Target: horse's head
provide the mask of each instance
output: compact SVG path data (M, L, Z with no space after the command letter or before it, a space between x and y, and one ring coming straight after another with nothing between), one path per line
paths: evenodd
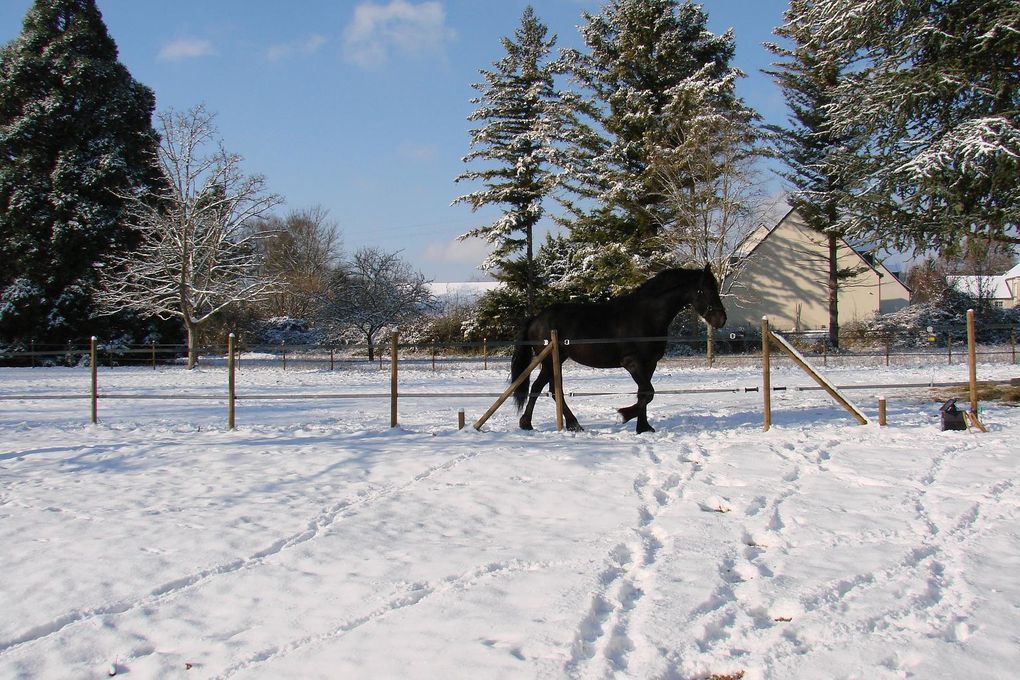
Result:
M701 275L700 283L694 297L693 306L696 312L713 328L721 328L725 326L727 317L719 292L718 283L709 265L707 263Z

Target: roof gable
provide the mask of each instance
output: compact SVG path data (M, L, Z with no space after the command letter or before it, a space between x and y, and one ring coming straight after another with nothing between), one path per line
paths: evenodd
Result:
M792 208L771 228L763 224L748 234L735 250L734 256L740 258L750 257L765 241L779 230L785 228L790 228L805 233L816 234L807 225L797 208ZM858 259L861 264L873 271L880 278L889 278L904 289L908 294L912 291L893 273L881 263L870 261L854 248L842 237L838 238L840 246Z
M1012 298L1012 294L1006 283L1006 275L999 276L947 276L947 282L956 290L973 298L1008 299Z

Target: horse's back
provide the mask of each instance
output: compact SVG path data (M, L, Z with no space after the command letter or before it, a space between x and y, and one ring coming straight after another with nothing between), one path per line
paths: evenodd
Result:
M552 330L556 330L560 339L573 339L611 337L618 336L605 334L610 330L606 326L614 315L611 312L610 305L606 303L568 303L553 303L529 321L527 332L529 340L536 341L548 339Z

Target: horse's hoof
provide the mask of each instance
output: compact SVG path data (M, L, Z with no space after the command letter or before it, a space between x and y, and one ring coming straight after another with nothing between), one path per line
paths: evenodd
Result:
M636 429L636 434L640 434L648 432L655 432L655 430L651 425L646 425L643 427L639 425Z
M566 425L567 430L574 432L581 432L585 429L577 422L573 422Z
M534 429L531 423L529 422L521 421L519 424L520 429L527 431L531 431Z
M636 409L632 407L624 407L617 410L622 419L621 422L626 423L637 415Z

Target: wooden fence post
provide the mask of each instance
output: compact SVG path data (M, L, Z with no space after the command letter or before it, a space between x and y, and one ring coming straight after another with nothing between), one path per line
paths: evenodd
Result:
M330 371L334 371L334 348L330 346Z
M764 417L764 431L770 430L771 426L771 401L770 366L770 351L769 347L770 339L770 335L769 324L767 316L763 316L761 324L762 344L763 395Z
M152 368L155 372L156 368L156 355L155 342L153 341L149 344L151 344L151 358Z
M883 427L887 425L887 405L885 396L880 396L878 406L879 413L878 418L878 424Z
M396 328L391 335L391 370L390 374L391 390L390 417L390 424L391 428L397 427L398 421L397 413L398 403L398 342L399 334Z
M465 411L462 407L458 412L458 430L463 430L465 426Z
M90 341L90 360L91 382L91 423L96 425L97 421L98 386L97 371L97 336L91 336Z
M969 308L966 313L967 325L968 349L969 377L969 391L971 411L976 414L977 408L976 359L974 310Z
M280 344L282 357L282 370L286 371L286 350L285 341L281 340Z
M952 356L952 330L947 330L947 345L948 361L948 365L952 365L953 361Z
M30 367L35 368L35 357L34 344L34 340L30 340Z
M228 336L227 360L228 376L228 393L227 397L228 409L227 429L231 430L235 429L235 334L231 332Z
M553 387L555 392L556 422L557 432L562 431L564 426L562 384L561 367L559 359L559 340L557 330L554 329L550 331L550 342L552 346L553 372Z
M487 360L488 356L487 347L487 338L483 338L483 370L487 370ZM1014 362L1015 364L1015 359Z
M1015 328L1011 330L1010 336L1011 348L1012 364L1017 364L1016 355L1016 332Z

